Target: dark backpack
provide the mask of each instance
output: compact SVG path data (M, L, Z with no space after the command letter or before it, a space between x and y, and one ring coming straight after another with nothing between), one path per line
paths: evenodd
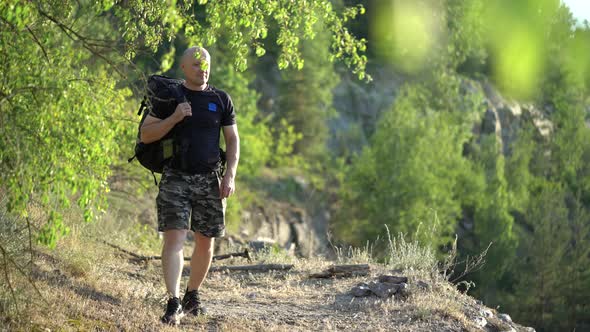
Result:
M153 75L148 78L147 87L147 92L143 99L137 114L142 116L138 128L138 134L135 146L135 152L134 156L127 160L130 162L136 158L142 166L154 173L162 173L165 165L174 155L175 150L174 138L175 132L174 128L159 140L151 143L144 143L140 141L140 130L148 114L154 109L165 108L175 108L178 104L187 101L182 91L182 80L167 77L159 75ZM154 181L156 182L154 174Z
M168 77L160 75L153 75L148 78L147 92L143 99L137 115L143 115L139 124L134 156L128 159L129 162L136 158L140 163L144 167L151 171L156 185L157 183L154 173L162 173L164 167L174 156L179 148L176 143L179 141L175 136L176 130L174 128L159 140L148 144L141 142L140 137L140 131L145 119L152 109L158 109L167 108L170 110L182 102L186 102L186 98L182 90L182 86L183 80ZM223 175L226 158L224 152L220 147L220 160L219 170ZM216 94L221 103L220 96Z

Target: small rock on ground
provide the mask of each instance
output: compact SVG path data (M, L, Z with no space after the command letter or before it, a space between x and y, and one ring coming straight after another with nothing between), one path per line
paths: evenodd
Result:
M498 318L505 322L509 323L513 322L512 321L511 317L507 314L498 314Z

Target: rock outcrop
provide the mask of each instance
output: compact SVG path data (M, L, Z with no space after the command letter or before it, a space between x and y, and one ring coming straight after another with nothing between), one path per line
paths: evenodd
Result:
M553 130L553 125L548 119L551 109L542 110L531 103L521 103L503 98L497 90L489 82L481 82L480 85L485 97L486 110L482 118L481 123L474 124L474 134L495 134L505 156L510 154L510 146L517 138L520 130L524 124L529 123L533 125L541 137L548 137Z
M244 241L248 242L251 247L256 250L266 246L271 246L275 245L288 251L293 252L300 256L309 257L324 246L324 242L318 233L312 219L307 211L290 203L275 201L269 201L263 206L258 206L248 211L243 212L241 221L242 229L240 236Z

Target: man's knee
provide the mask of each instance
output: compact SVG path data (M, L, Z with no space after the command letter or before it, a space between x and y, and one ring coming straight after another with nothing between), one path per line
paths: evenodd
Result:
M204 251L213 252L214 238L212 237L208 237L198 232L195 232L195 249L201 252L206 252Z
M166 250L181 251L184 245L185 240L187 235L187 230L176 229L172 229L164 232L164 249Z

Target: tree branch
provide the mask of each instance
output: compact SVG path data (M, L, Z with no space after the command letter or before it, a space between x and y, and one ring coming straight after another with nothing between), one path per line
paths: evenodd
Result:
M1 244L0 245L0 251L2 252L4 264L4 274L13 299L18 313L19 310L18 305L18 301L11 283L10 278L8 271L9 266L8 263L7 258L7 254L5 250Z
M101 242L111 247L121 251L139 260L158 260L162 258L161 256L148 256L140 255L116 245L115 245L103 240L97 239ZM219 255L213 256L212 261L225 259L235 257L242 257L247 258L248 261L251 261L250 252L245 248L244 252ZM184 261L190 261L192 257L184 257Z
M44 47L33 32L27 24L26 28L36 43L41 49L44 55L47 62L50 62L48 55Z
M29 86L24 87L14 88L12 93L8 95L0 91L0 95L2 96L2 99L0 99L0 102L6 100L10 99L15 96L19 94L18 93L26 91L37 90L61 90L60 88L54 87L31 86ZM34 93L33 96L35 95Z
M29 244L29 249L31 254L30 257L30 261L31 273L34 262L33 248L32 239L32 235L30 219L27 215L26 220L28 232Z
M262 264L258 265L238 266L214 266L210 267L209 272L232 271L255 272L266 272L275 270L276 271L287 271L293 268L295 265L285 264Z
M123 78L127 78L127 76L122 72L119 69L113 62L102 54L93 49L87 42L88 39L77 32L56 19L44 11L40 8L38 8L39 13L46 18L57 25L68 37L74 41L82 42L82 46L94 55L102 59L108 64Z
M34 282L31 278L31 276L26 273L13 259L8 258L9 262L10 262L16 267L17 271L21 273L23 276L27 277L27 279L31 285L40 297L45 303L45 304L50 305L50 303L44 298L42 294L37 287Z

